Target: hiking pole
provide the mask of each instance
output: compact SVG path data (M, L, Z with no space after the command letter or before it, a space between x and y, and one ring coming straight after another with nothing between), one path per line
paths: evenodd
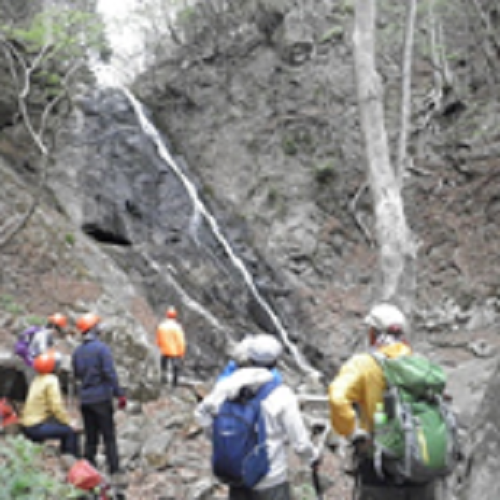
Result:
M318 471L319 462L321 459L325 445L329 430L329 426L325 424L325 428L321 436L321 437L318 449L318 463L312 465L312 481L314 488L316 496L316 500L323 500L323 494L321 490L321 485L319 476Z
M312 468L312 479L317 500L323 500L323 495L321 491L320 479L318 474L317 467L313 465Z

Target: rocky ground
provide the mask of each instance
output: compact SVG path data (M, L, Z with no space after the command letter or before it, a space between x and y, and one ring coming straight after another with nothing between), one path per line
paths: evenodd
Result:
M184 377L181 381L181 386L175 389L164 386L156 400L143 404L132 399L125 411L117 411L115 415L121 458L128 486L119 490L129 499L140 500L214 500L226 498L226 488L212 477L210 469L210 443L194 420L193 411L198 401L211 388L211 381L194 381ZM457 342L455 347L422 346L422 350L443 363L450 372L449 391L454 398L454 404L459 414L463 432L467 433L480 402L489 377L496 364L496 358L492 356L493 351L483 349L485 345L497 350L500 344L495 336L473 345ZM349 464L349 449L334 439L335 449L325 447L323 460L320 470L320 478L325 500L349 500L352 493L352 479L343 471ZM289 459L292 482L296 500L313 500L315 496L310 469L290 453ZM328 419L328 410L326 402L311 402L303 401L302 407L308 427L311 431ZM63 479L66 470L63 463L58 459L55 443L50 442L45 445L48 458L44 466L50 474ZM325 395L321 388L312 386L297 386L296 390L305 401L308 395ZM79 418L76 399L66 397L66 404L74 417ZM13 337L4 335L0 346L2 351L7 352ZM297 384L297 379L283 367L286 379L293 384ZM99 458L100 470L106 470L102 449ZM68 343L60 342L61 349L69 353ZM321 436L313 438L318 441Z

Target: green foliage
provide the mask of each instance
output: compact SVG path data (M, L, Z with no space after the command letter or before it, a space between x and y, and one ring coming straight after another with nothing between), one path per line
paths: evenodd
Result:
M74 246L75 242L75 238L74 234L70 233L66 233L64 239L65 239L65 243L69 246Z
M355 10L355 5L354 0L344 0L341 6L341 10L342 10L344 14L354 14Z
M319 44L322 44L327 43L334 40L341 40L344 34L344 29L342 26L338 25L331 28L322 35L319 39Z
M0 295L0 307L7 312L11 313L16 315L21 313L25 310L21 305L17 304L13 296L6 294Z
M306 128L297 128L289 131L282 137L282 147L285 154L289 156L297 155L299 152L307 154L314 154L314 139L311 133L311 131Z
M295 497L298 500L315 500L317 497L314 489L312 485L306 483L299 486L294 489Z
M43 317L35 315L30 315L25 317L25 323L28 325L35 325L44 326L46 322L47 321L45 317Z
M270 205L273 205L278 201L279 197L279 193L275 186L271 186L269 189L267 196L267 200Z
M336 175L335 164L333 160L332 160L319 164L317 164L314 169L314 173L316 181L320 184L326 183L334 179Z
M0 483L2 487L2 497L11 500L31 500L74 499L79 497L81 493L70 485L62 482L51 476L43 467L43 446L34 444L21 436L7 436L0 447Z
M7 35L25 46L26 50L31 53L37 53L44 47L48 45L50 49L45 57L52 57L56 55L63 58L73 58L84 57L89 49L100 48L105 40L103 36L104 30L102 23L95 14L74 10L66 10L58 7L45 10L35 16L27 28L3 27Z
M297 154L298 152L298 146L293 136L288 135L283 138L282 142L282 146L283 150L286 155L293 156Z
M76 10L64 9L59 7L46 9L35 16L27 27L21 27L6 25L0 26L0 34L15 47L23 47L17 52L26 59L27 65L32 67L31 79L38 87L44 90L47 97L51 98L60 94L62 82L62 76L84 59L93 51L101 52L105 44L104 27L96 14Z
M0 295L0 306L5 307L5 306L13 303L15 299L14 298L14 297L8 294L4 294Z
M196 12L194 7L190 6L188 6L178 12L176 17L176 21L182 26L184 26L188 24L195 19L196 15Z

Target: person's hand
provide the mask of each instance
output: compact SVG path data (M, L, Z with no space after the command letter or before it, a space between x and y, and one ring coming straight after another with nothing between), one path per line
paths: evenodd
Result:
M309 464L311 468L315 471L318 469L322 462L322 454L320 448L315 448L314 452L314 456L310 459Z
M313 471L318 471L318 470L322 463L323 457L320 455L311 461L310 466Z
M369 435L367 431L361 428L357 427L356 428L353 432L348 438L351 444L356 444L368 440L370 436Z
M121 409L125 409L127 405L127 400L126 396L122 396L118 398L118 408Z
M368 451L371 441L370 434L365 430L361 428L357 427L356 428L353 433L348 438L351 445L355 448L358 453L364 453Z
M72 429L76 432L78 432L82 430L82 426L80 422L76 419L72 419L69 424Z

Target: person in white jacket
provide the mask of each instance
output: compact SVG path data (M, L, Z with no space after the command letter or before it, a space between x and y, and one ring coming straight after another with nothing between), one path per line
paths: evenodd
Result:
M290 443L297 455L314 468L320 463L320 453L311 440L301 414L296 396L290 388L282 383L273 390L261 404L266 426L267 439L266 443L270 466L269 472L251 489L243 487L229 486L229 500L290 500L291 496L288 475L286 446ZM259 333L247 341L248 359L250 365L239 368L225 378L219 379L211 393L196 407L195 416L199 424L210 434L214 417L226 399L234 399L245 388L255 391L274 377L281 377L275 366L282 352L282 346L274 336Z

